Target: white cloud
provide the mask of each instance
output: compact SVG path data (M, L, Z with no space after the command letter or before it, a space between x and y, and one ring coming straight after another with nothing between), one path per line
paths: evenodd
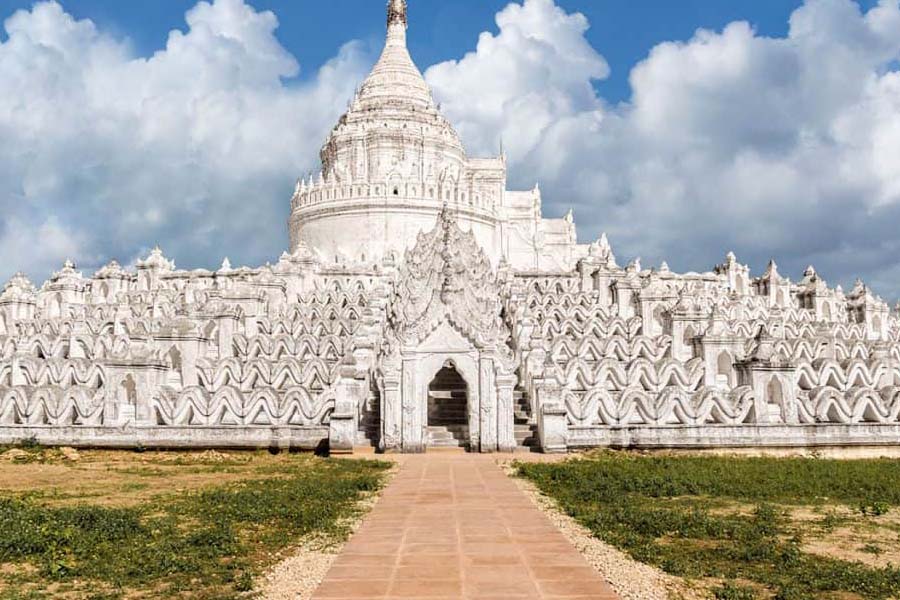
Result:
M522 5L511 3L495 16L500 34L481 33L476 50L459 60L437 64L427 70L426 77L442 105L443 112L455 125L470 152L482 154L496 153L501 135L513 161L520 159L540 144L543 131L565 117L599 108L600 100L595 95L591 80L608 77L609 68L604 58L593 49L584 37L589 24L582 14L567 14L550 0L529 0Z
M771 255L796 273L811 261L837 284L863 274L886 294L900 295L900 283L892 276L898 244L894 229L900 215L900 74L894 71L900 52L900 9L896 0L884 0L866 13L853 0L809 0L792 15L787 38L760 37L746 22L733 22L719 32L700 30L687 42L661 42L631 71L631 101L612 108L593 92L592 82L607 75L604 61L583 37L588 24L582 15L566 15L552 0L525 0L522 5L512 4L498 14L499 35L482 34L476 50L461 60L434 66L426 75L472 150L488 153L502 133L511 159L511 181L527 187L540 177L548 210L558 213L574 205L583 238L608 230L622 253L655 261L665 258L676 269L707 269L732 247L758 270ZM478 128L487 132L486 136L469 135Z
M6 232L0 239L0 256L4 258L5 267L13 271L20 265L55 265L59 256L77 256L89 260L99 258L89 256L84 236L78 232L70 230L64 226L54 216L50 216L35 228L13 217L6 219ZM36 273L43 278L49 276L50 271ZM42 240L40 244L34 243L36 239Z
M584 38L589 24L584 15L567 13L551 0L522 0L497 13L498 34L482 33L473 52L427 70L426 77L472 153L493 154L502 136L511 164L511 183L526 188L541 180L547 212L560 214L573 205L583 239L608 231L621 256L643 256L647 265L666 258L674 269L706 269L732 248L758 271L772 255L793 274L812 262L835 284L862 275L885 295L899 295L896 224L900 221L900 13L897 0L884 0L865 13L854 0L809 0L792 15L786 38L763 37L745 22L732 23L720 31L698 31L690 40L659 43L631 72L632 98L614 107L597 94L593 84L610 74L605 58ZM93 266L114 256L125 263L157 240L184 266L215 266L226 253L237 263L259 263L275 256L287 245L285 222L292 183L300 173L318 168L317 150L371 64L356 42L347 44L305 84L298 79L299 64L276 39L277 19L238 0L197 3L186 15L187 30L171 32L164 49L147 58L135 55L128 42L105 34L91 22L75 20L54 2L42 2L5 20L8 37L0 46L0 211L1 277L21 267L40 278L69 255Z
M164 49L149 57L134 56L128 42L105 35L89 20L76 21L55 2L40 2L29 11L18 11L4 22L8 38L0 46L0 80L5 84L0 99L0 250L5 258L2 276L21 267L40 279L68 255L91 266L113 257L126 262L141 248L159 241L186 266L215 266L227 252L237 262L258 263L276 256L287 246L286 225L293 182L302 172L316 169L318 147L367 70L369 60L355 41L347 44L306 83L298 82L299 64L274 36L278 21L272 12L258 12L241 0L200 2L186 14L187 31L172 31Z

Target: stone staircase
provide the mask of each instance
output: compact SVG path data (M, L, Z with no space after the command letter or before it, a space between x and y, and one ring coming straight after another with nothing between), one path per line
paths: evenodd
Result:
M464 382L446 370L441 370L429 390L428 409L427 445L431 447L467 447L469 442L468 437L469 433L467 403L467 390Z
M469 446L467 416L466 391L465 385L454 385L454 381L442 381L438 379L434 387L439 388L429 392L429 407L426 445L430 447L439 448L465 448ZM537 427L535 418L531 413L530 402L525 391L518 387L514 390L514 434L518 450L523 451L537 451ZM361 414L357 442L358 447L377 447L380 430L380 397L376 390L369 398Z
M446 426L427 426L427 446L434 448L466 448L468 445L468 425L448 425Z
M514 411L514 434L517 446L520 449L534 451L538 450L537 426L536 421L531 411L530 402L526 393L522 388L518 387L513 391Z
M361 412L357 436L356 445L360 447L377 447L380 434L380 396L377 391L373 391L367 400Z

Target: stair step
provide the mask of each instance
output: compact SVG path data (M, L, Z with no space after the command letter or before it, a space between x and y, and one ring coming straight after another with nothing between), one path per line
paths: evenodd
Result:
M428 431L428 441L430 446L465 446L468 438L468 421L469 417L468 408L467 388L459 382L458 378L439 376L435 381L428 393L427 415Z
M454 433L461 434L468 432L468 424L463 424L455 423L445 424L429 423L428 429L447 431Z
M455 439L440 439L436 440L429 440L428 446L436 448L463 448L467 445L464 441Z
M428 426L426 440L429 447L451 450L462 450L468 446L468 420L469 416L467 387L459 385L459 380L453 377L437 378L434 386L437 390L429 390L427 420ZM525 390L517 389L513 391L513 410L514 438L519 449L525 451L537 447L537 435L535 419L531 412L531 405ZM377 446L380 429L380 399L377 395L368 402L360 418L357 442L358 446Z
M454 426L438 426L432 425L427 428L427 445L434 447L464 447L467 445L468 431L468 427L460 425Z
M380 414L381 400L379 394L375 393L367 399L364 409L361 415L356 438L356 446L377 448L380 435Z

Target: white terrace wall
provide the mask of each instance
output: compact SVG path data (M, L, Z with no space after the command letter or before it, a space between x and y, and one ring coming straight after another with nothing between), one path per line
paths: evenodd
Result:
M205 446L248 447L269 446L315 448L328 442L340 396L358 388L345 382L366 379L385 312L376 298L385 276L375 272L362 273L349 267L322 270L303 255L285 256L277 265L257 270L177 271L158 249L132 274L113 264L87 279L69 263L38 291L22 276L13 277L0 296L4 330L0 338L0 444L32 439L43 443L109 446Z
M608 248L597 248L596 259L585 259L579 266L579 278L567 273L517 277L507 309L525 384L531 391L534 410L547 436L556 436L555 447L699 447L893 445L900 443L900 329L885 305L860 284L849 294L828 289L811 268L798 285L780 277L774 264L753 286L744 285L734 272L748 273L731 257L714 273L678 275L669 272L618 267ZM777 287L788 292L774 299L768 293Z
M0 444L32 438L44 443L82 445L330 447L332 451L351 451L358 444L374 444L385 450L424 451L427 445L423 390L435 366L456 358L471 387L468 446L475 451L507 451L534 438L544 452L586 447L684 447L896 445L900 439L900 325L885 303L860 282L849 292L829 287L811 266L796 283L782 275L773 261L758 278L732 254L709 272L676 274L665 264L646 270L637 259L620 268L605 235L589 246L576 243L574 215L545 219L540 190L507 191L505 157L472 159L440 109L406 49L406 0L391 0L384 52L321 148L322 175L300 179L291 200L290 250L273 266L233 269L226 258L219 271L181 271L157 249L130 271L113 262L86 278L69 261L37 290L23 274L12 277L0 294Z

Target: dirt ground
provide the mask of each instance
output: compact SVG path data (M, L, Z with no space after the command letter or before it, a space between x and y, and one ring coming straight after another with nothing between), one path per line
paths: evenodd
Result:
M311 455L301 456L286 453L272 454L267 451L152 451L78 450L71 448L36 447L0 447L0 497L28 498L40 505L57 507L78 505L129 508L161 500L164 507L170 496L183 498L185 493L237 482L281 477L290 478L298 467L319 468ZM59 598L65 600L101 599L146 600L150 598L236 598L248 596L232 583L223 586L211 579L177 583L177 588L169 588L171 582L164 577L158 587L155 583L130 582L120 589L101 580L64 579L60 581L49 580L32 562L0 563L0 600ZM279 585L287 576L292 581L299 576L315 583L324 575L338 548L327 532L314 532L291 546L275 549L265 546L250 549L241 556L245 563L260 566L255 586L264 587L265 598L279 589ZM364 495L360 511L340 520L341 524L352 529L376 497L373 493Z
M859 511L843 506L800 508L790 511L791 524L803 539L802 550L809 553L854 562L860 562L872 567L881 568L900 565L900 510L894 509L882 515L864 515ZM827 525L829 516L833 521L833 525Z
M33 450L11 449L0 452L0 493L25 494L49 505L63 505L87 501L94 505L115 506L131 506L160 495L176 493L249 478L259 479L288 459L286 454L273 455L266 451L250 452L143 452L100 450L84 450L39 448Z

